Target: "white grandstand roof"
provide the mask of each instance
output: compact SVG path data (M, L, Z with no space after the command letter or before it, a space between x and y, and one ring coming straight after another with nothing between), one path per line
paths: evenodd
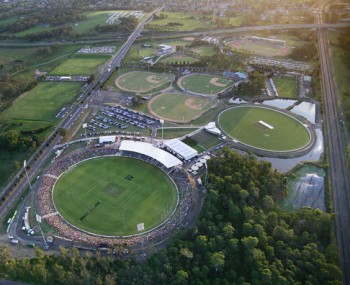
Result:
M169 168L182 164L182 162L177 158L171 154L152 145L153 144L143 142L127 140L123 140L120 146L120 150L124 151L123 150L142 154L151 157L155 159L161 163L166 167Z
M197 150L194 149L181 141L177 139L174 139L164 142L165 146L167 147L182 157L186 160L188 160L198 155L198 154Z
M209 123L205 126L205 130L215 135L221 135L221 131L217 128L215 122L211 122Z

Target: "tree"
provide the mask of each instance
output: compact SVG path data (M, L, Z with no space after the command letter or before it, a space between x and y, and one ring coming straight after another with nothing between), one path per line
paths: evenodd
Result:
M224 266L225 262L225 254L221 251L219 252L214 252L210 257L210 262L213 267L214 267L216 272L217 272L219 268Z

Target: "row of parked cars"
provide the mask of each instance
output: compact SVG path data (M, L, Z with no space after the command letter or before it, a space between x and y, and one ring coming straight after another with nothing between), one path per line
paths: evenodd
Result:
M135 111L117 106L107 106L109 107L105 107L101 114L103 114L112 118L116 118L116 119L121 121L144 129L145 128L152 128L150 127L159 125L159 120L149 116L148 115L139 113Z

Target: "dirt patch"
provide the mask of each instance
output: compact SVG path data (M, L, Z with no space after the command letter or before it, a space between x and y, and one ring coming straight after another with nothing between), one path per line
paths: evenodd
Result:
M146 80L151 83L154 84L158 84L162 81L161 80L157 80L155 75L151 75L147 77Z
M224 87L228 84L226 83L222 83L218 81L222 80L219 78L213 77L215 78L210 79L210 83L215 86Z
M194 100L190 98L185 101L185 105L189 108L193 110L200 110L202 106L202 104L196 105L197 104L193 104Z

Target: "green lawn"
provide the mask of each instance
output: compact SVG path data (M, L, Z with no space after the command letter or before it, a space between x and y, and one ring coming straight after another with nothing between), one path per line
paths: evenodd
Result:
M56 27L53 26L45 25L37 25L33 27L20 32L15 33L16 36L19 37L27 36L28 35L42 32L52 30Z
M215 95L220 92L233 85L232 81L226 78L219 76L212 75L206 74L192 74L181 78L178 80L178 84L182 89L190 91L198 94L211 95ZM216 81L216 84L210 82L212 80Z
M162 94L152 99L149 104L149 108L158 116L168 121L173 121L186 123L199 116L204 112L210 109L213 104L211 100L203 97L197 96L190 96L182 94L174 93L165 93L167 94Z
M196 15L177 12L162 12L160 13L166 15L166 19L158 19L160 20L154 19L146 28L150 30L173 31L187 31L200 30L204 30L210 27L209 22L204 21L200 17Z
M144 223L145 230L149 230L157 226L169 216L177 204L177 191L175 185L166 174L154 166L138 160L124 157L98 158L80 163L57 181L53 195L56 207L62 216L72 224L84 230L94 233L108 235L124 235L137 234L137 224Z
M275 76L274 78L273 76L273 81L276 87L278 94L279 97L294 98L299 98L299 83L297 78L293 76L294 77L286 76Z
M210 45L201 45L203 46L196 47L191 49L193 52L201 56L211 56L217 53L214 46Z
M107 11L101 11L87 12L84 14L87 18L86 20L79 22L76 23L73 28L73 31L77 33L83 34L89 32L89 30L94 28L97 25L104 26L102 25L107 25L106 21L109 17L110 12L111 13L126 12L129 14L133 13L133 11L126 11L111 10ZM117 23L116 21L115 24Z
M218 118L219 125L224 132L233 138L245 144L258 148L274 151L286 151L295 150L304 147L310 140L310 134L306 128L297 120L280 112L265 108L255 107L236 107L223 111ZM273 129L266 127L259 123L260 120L273 127Z
M201 146L194 140L189 137L186 137L182 142L188 145L198 151L198 153L201 153L206 150L206 149Z
M6 119L25 121L33 121L34 124L38 121L52 122L57 120L55 117L56 113L65 105L73 101L74 97L76 96L76 92L80 87L80 83L66 82L56 83L58 82L42 82L30 91L16 99L11 107L4 111L2 115Z
M141 56L142 58L150 56L153 57L157 55L157 50L152 48L144 48L140 50L139 51L140 58Z
M109 55L76 55L69 59L64 62L49 73L52 75L90 75L94 73L100 65L105 64L110 57Z
M174 77L172 74L168 74L148 72L137 71L133 71L125 74L123 74L116 79L115 83L117 87L126 91L133 92L140 92L145 93L150 92L159 88L166 85L172 81Z
M199 60L195 58L190 56L183 55L179 55L173 54L175 55L170 55L170 56L160 60L162 63L166 63L175 64L176 62L178 63L182 63L184 62L188 64L198 61Z
M183 127L185 128L164 128L163 133L163 138L166 139L171 139L181 137L190 133L198 129L194 128L189 128ZM160 138L161 138L162 134L162 131L160 127L157 131L157 137Z

